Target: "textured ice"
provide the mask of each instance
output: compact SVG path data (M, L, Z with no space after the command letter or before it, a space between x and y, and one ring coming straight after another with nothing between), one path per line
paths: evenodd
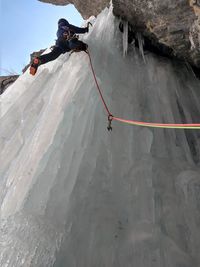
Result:
M140 32L139 33L138 31L137 36L139 47L139 51L142 56L142 57L145 63L146 61L145 62L144 48L143 50L144 44L144 40Z
M123 21L123 55L126 56L128 51L128 23L127 21Z
M113 133L107 131L107 118L94 83L87 55L83 52L70 55L64 54L55 61L40 67L36 76L32 77L26 72L1 96L0 141L0 203L1 207L0 234L0 267L36 266L73 267L167 267L200 267L200 204L199 131L184 130L140 128L113 122ZM185 65L149 54L145 55L146 64L138 51L130 51L127 57L123 58L123 38L118 29L118 20L112 16L112 10L106 9L98 16L90 33L83 38L88 43L97 78L109 107L114 115L129 119L157 122L200 122L200 83Z

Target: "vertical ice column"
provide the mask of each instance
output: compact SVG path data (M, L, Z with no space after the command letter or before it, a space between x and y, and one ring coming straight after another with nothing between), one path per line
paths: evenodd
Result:
M136 36L138 41L139 49L139 51L142 57L144 62L146 63L145 57L144 54L144 48L143 50L144 44L144 40L141 34L141 33L138 32Z
M125 21L123 23L123 52L124 58L127 54L128 48L128 23L129 22Z

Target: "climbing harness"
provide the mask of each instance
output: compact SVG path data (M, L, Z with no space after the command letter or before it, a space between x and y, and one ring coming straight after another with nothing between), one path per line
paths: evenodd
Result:
M131 120L124 119L122 118L113 116L109 110L104 98L97 80L95 72L93 66L90 53L87 50L88 58L89 56L90 65L95 83L100 96L101 100L106 111L108 115L108 128L107 126L108 131L112 131L112 122L113 120L124 123L132 125L139 126L155 128L175 129L200 129L200 123L180 124L172 123L174 124L166 123L158 123L146 122Z
M67 31L63 34L63 39L69 41L73 39L79 39L79 35L78 35L75 33L69 30Z

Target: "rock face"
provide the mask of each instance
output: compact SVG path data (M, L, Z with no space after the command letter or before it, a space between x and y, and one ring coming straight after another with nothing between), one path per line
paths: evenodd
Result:
M84 19L86 19L92 15L96 16L107 6L108 6L110 1L106 0L93 0L95 1L87 0L83 1L79 0L68 0L70 1L64 0L38 0L42 2L51 3L57 5L62 5L73 4L81 14L82 15Z
M1 76L0 79L0 94L2 94L7 88L9 86L14 82L16 81L16 79L20 76L18 75L12 75L8 76Z
M137 0L131 1L113 0L114 14L123 18L129 21L136 31L141 31L144 35L157 42L171 48L175 56L181 59L185 59L193 65L200 67L200 52L199 48L200 40L200 27L198 13L200 14L200 8L197 3L191 1L181 0L177 1L169 0L168 1L154 0L145 1Z
M129 21L129 23L133 26L135 31L140 31L145 36L152 40L155 43L164 45L172 49L174 55L179 58L186 60L194 66L200 67L200 0L180 0L176 1L172 0L127 0L113 0L113 10L115 15ZM82 15L85 19L92 15L97 15L105 6L109 4L109 0L87 0L83 1L79 0L72 0L68 1L62 0L39 0L45 2L49 2L62 5L72 3Z
M66 5L70 3L69 1L63 0L50 0L52 1L46 0L41 0L43 1L40 0L38 1L49 3L56 5Z

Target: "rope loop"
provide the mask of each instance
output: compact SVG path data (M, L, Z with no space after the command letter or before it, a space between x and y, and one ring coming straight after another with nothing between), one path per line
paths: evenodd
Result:
M112 131L112 122L113 120L118 121L122 123L131 124L131 125L156 128L169 129L196 129L194 130L200 129L200 123L189 123L184 124L172 123L161 123L145 122L141 121L129 120L113 116L110 112L108 107L105 101L98 82L96 77L95 70L94 70L90 54L88 49L88 55L93 76L95 83L96 83L96 87L98 91L103 105L108 115L108 128L107 126L108 131Z

